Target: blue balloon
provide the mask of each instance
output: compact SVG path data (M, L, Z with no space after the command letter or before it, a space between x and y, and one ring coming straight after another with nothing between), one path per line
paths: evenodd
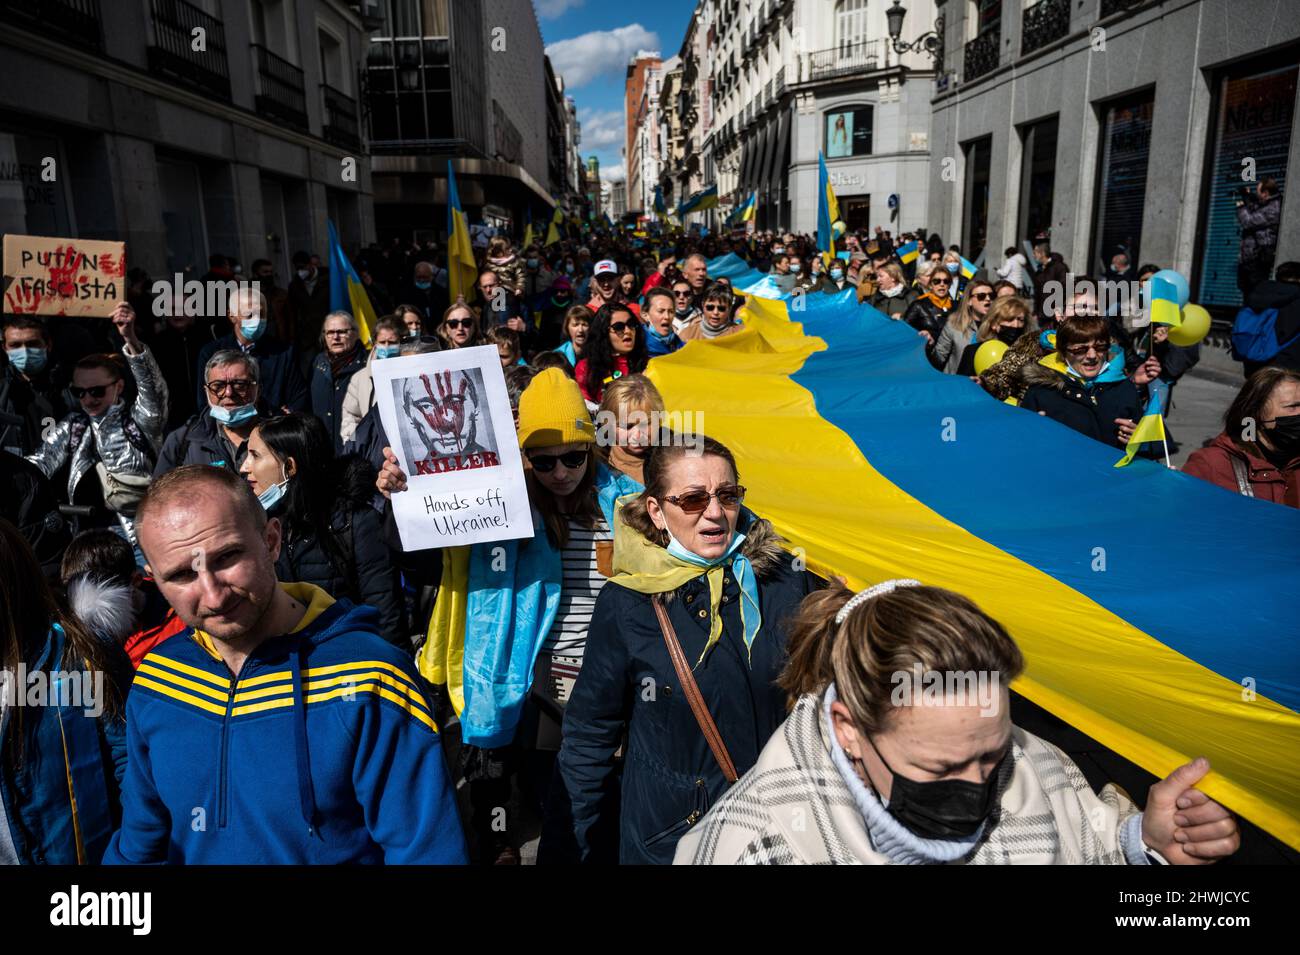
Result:
M1171 269L1164 269L1154 274L1153 278L1160 278L1168 282L1175 288L1178 298L1179 308L1185 307L1190 299L1190 288L1188 280L1179 273Z

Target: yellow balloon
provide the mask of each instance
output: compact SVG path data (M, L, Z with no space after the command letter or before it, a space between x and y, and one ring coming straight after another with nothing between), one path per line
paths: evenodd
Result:
M1182 309L1182 323L1169 329L1168 338L1174 345L1189 346L1197 344L1205 338L1211 327L1211 316L1201 305L1189 304Z
M977 374L981 374L990 367L1000 361L1008 347L1005 343L999 340L994 339L985 342L978 347L974 359L974 366Z

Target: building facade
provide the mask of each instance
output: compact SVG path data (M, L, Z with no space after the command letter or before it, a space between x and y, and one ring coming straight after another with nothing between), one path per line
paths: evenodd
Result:
M209 254L226 254L246 266L255 258L271 259L281 285L291 277L289 258L298 249L327 254L327 220L334 220L344 244L352 247L375 238L371 172L359 125L358 74L366 31L378 25L358 2L274 0L163 0L109 4L94 0L52 0L39 4L4 1L0 13L0 232L125 240L128 264L157 276L206 272Z
M653 99L662 61L658 55L645 54L634 58L628 65L625 87L625 136L623 155L629 201L636 207L645 187L645 175L656 167L652 159L647 153L647 105Z
M1287 198L1284 185L1300 139L1295 103L1300 56L1300 17L1281 15L1294 5L1261 0L1041 0L1031 5L991 0L949 2L939 4L946 20L946 63L933 113L935 163L930 176L930 228L975 254L998 260L1006 247L1045 237L1076 273L1096 274L1122 249L1136 262L1154 262L1190 276L1193 300L1226 314L1242 302L1235 280L1239 238L1234 199L1241 188L1271 175L1283 186L1283 202L1277 261L1300 258L1300 209Z
M549 214L551 203L546 66L539 27L531 0L377 0L386 24L370 34L364 76L374 178L377 227L381 238L442 235L446 229L448 161L455 171L460 202L471 220L519 234L529 209L535 220Z

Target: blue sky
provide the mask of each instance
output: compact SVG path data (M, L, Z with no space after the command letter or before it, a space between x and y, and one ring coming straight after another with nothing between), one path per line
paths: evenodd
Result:
M603 177L606 170L621 169L624 134L623 101L627 61L640 50L658 50L665 59L678 52L695 5L695 0L651 0L642 3L605 0L534 0L544 41L554 69L565 77L567 94L573 97L578 107L583 139L580 149L584 158L593 154L599 158Z

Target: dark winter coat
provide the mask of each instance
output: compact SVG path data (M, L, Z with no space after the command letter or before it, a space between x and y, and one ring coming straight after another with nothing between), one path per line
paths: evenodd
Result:
M1057 296L1064 306L1064 289L1070 269L1058 252L1051 252L1047 263L1041 266L1032 276L1034 288L1034 304L1036 315L1045 316L1044 307L1045 300L1053 289L1058 289ZM1055 315L1046 317L1051 321L1055 320Z
M1098 441L1120 448L1125 447L1125 442L1120 441L1115 420L1123 418L1136 422L1141 418L1145 405L1145 388L1141 389L1113 365L1089 388L1076 379L1037 363L1026 365L1021 373L1028 386L1020 407L1030 411L1043 411L1046 416Z
M581 860L612 863L612 847L617 841L621 863L671 863L677 841L726 790L726 783L679 684L652 606L652 596L621 587L613 578L598 597L588 633L584 661L564 718L564 738L558 762ZM739 586L729 567L725 572L721 610L723 635L692 672L739 774L748 770L786 715L786 698L775 682L787 659L787 622L812 586L813 577L795 569L768 522L756 520L743 547L758 580L762 625L748 654L743 641ZM709 636L708 582L702 574L667 596L669 616L688 662L698 661ZM627 734L620 800L615 797L615 753Z
M310 386L311 412L325 424L333 439L336 454L341 452L343 443L340 434L343 401L346 397L349 383L356 372L365 367L369 354L363 347L357 346L349 362L336 374L332 372L330 357L326 352L319 353L313 361Z
M274 414L280 414L283 407L291 411L309 411L309 393L300 370L297 351L294 347L265 335L253 344L249 352L258 362L260 381L258 392L260 397ZM207 407L208 402L204 388L203 369L210 357L220 350L241 350L235 335L230 333L204 346L200 353L197 365L197 408Z
M153 475L156 478L177 467L193 464L202 464L223 467L237 474L242 463L242 451L233 459L218 429L218 425L208 411L209 406L205 400L202 411L166 436Z
M1253 311L1260 312L1270 308L1279 310L1274 327L1278 345L1290 343L1266 363L1243 362L1243 371L1248 376L1265 365L1300 370L1300 333L1300 284L1267 280L1255 286L1250 295L1247 304Z
M917 299L917 293L911 289L905 289L903 293L893 297L886 296L878 288L875 292L865 298L865 302L892 319L902 319L912 305Z
M20 373L5 359L0 374L0 446L22 455L32 454L40 446L47 421L58 422L80 408L68 392L69 374L62 366L55 364L48 366L30 380Z
M1250 266L1261 264L1270 268L1276 251L1281 207L1281 195L1274 195L1263 201L1253 198L1237 208L1237 219L1242 231L1239 260L1242 265Z
M203 394L202 367L199 363L204 348L215 340L210 325L197 321L184 331L169 326L163 329L150 344L168 387L170 399L167 427L172 430L187 421L203 405L196 405L196 400L207 403Z
M330 310L330 278L327 268L319 268L311 291L295 273L288 286L285 317L289 326L293 331L292 344L299 353L308 354L317 346L325 317ZM305 410L300 407L292 410Z
M371 506L375 475L368 463L351 457L343 467L342 485L331 515L329 542L323 542L314 531L288 522L277 507L269 513L281 518L285 525L280 554L276 562L277 577L282 583L303 582L319 586L336 599L345 597L357 604L369 604L379 612L379 632L387 641L409 652L410 644L405 628L400 587L384 539L383 516Z

